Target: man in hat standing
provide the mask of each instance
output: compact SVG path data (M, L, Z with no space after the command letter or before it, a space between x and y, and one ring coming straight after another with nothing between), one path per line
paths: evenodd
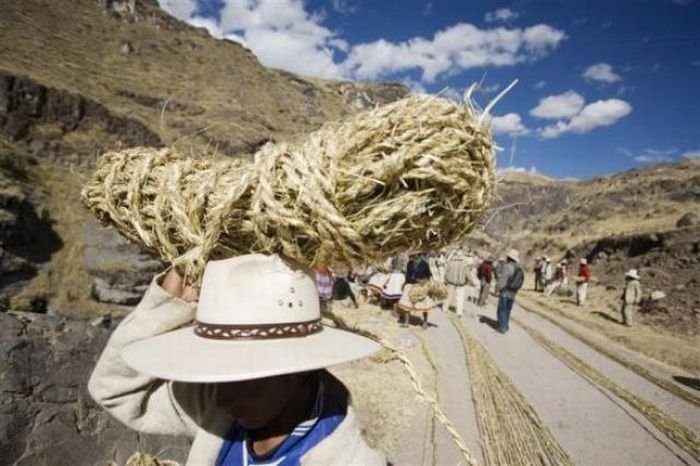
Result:
M506 256L506 261L498 278L499 299L497 309L498 331L504 335L509 329L509 324L510 316L517 292L521 288L524 281L524 273L522 268L519 263L519 254L517 250L511 249Z
M587 297L587 293L588 285L591 279L592 274L587 262L587 258L581 258L580 261L579 272L577 277L576 300L578 306L583 306L585 302Z
M362 437L347 388L323 368L368 356L380 348L368 338L321 325L318 292L311 271L289 263L275 255L252 254L225 260L209 262L203 275L201 293L185 286L178 274L172 270L165 276L156 277L138 306L115 330L93 371L88 387L93 398L121 422L141 432L189 436L193 439L187 465L259 465L263 464L316 465L386 464L383 456L370 448Z
M635 312L642 298L642 292L637 269L631 269L626 273L625 278L626 282L622 297L622 321L624 325L631 326L633 322Z

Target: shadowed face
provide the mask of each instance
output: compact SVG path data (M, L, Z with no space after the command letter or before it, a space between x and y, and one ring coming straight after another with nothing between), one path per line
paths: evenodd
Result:
M241 426L248 430L262 429L267 426L284 412L288 410L289 405L298 400L303 389L309 386L311 377L309 373L296 373L252 380L217 384L216 397L217 405L234 417Z

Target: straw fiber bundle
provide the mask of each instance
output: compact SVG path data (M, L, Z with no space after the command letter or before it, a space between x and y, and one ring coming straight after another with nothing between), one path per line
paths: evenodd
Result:
M408 292L410 300L413 302L420 302L427 298L430 298L436 301L444 301L448 295L447 287L441 283L433 280L429 280L422 283L412 286Z
M239 160L186 157L172 149L137 148L105 154L82 193L82 200L103 224L114 226L121 234L160 254L163 259L177 266L192 281L198 281L207 260L254 252L275 252L308 266L342 264L350 266L373 263L407 250L443 247L471 230L492 199L495 186L494 147L489 128L481 123L484 117L469 104L462 106L437 97L413 96L353 117L343 122L327 124L300 144L268 144L256 153L252 165Z

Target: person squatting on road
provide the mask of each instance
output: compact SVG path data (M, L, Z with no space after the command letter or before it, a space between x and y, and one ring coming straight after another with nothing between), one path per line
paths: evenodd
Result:
M553 279L549 285L545 288L544 295L548 297L550 296L558 289L563 285L566 277L565 273L566 262L562 260L557 266L555 270Z
M588 265L586 258L581 258L580 261L579 272L577 278L576 299L577 305L582 306L584 305L587 297L588 286L592 276L591 271Z
M193 439L187 462L191 465L249 465L272 464L297 465L385 465L385 457L368 446L362 436L347 388L324 368L368 356L379 349L379 345L365 337L321 325L319 298L312 271L295 266L276 255L251 254L207 263L199 296L195 289L184 286L183 280L174 270L156 277L137 307L114 331L93 371L88 387L93 398L119 420L133 429L146 433L188 436Z
M634 319L634 314L642 298L642 292L637 269L630 269L625 276L626 284L621 298L622 302L622 307L621 311L622 315L622 323L627 326L632 326Z
M510 250L506 256L506 261L499 274L498 281L499 299L497 307L498 332L505 334L509 329L509 321L516 294L521 287L524 281L524 273L522 268L519 263L519 254L517 250Z

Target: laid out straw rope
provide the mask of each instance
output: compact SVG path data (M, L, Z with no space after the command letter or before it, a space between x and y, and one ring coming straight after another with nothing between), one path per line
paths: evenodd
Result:
M515 318L518 325L522 327L533 339L544 347L574 371L586 379L609 391L626 402L645 417L658 429L684 450L694 457L695 461L700 461L700 437L696 432L677 421L672 417L662 411L653 404L631 392L564 348L545 337L541 332Z
M485 347L476 338L469 334L457 318L451 314L451 321L459 334L464 346L465 360L468 368L471 388L476 410L478 427L480 433L484 460L487 465L574 465L573 461L560 445L529 403L525 399L509 378L500 368Z
M439 421L445 428L453 441L459 450L467 465L474 466L478 464L476 460L467 447L461 435L447 417L439 405L438 401L424 389L417 371L405 352L389 341L374 333L358 326L350 324L341 316L337 314L325 315L339 328L363 335L376 341L391 353L392 357L401 363L402 366L411 381L412 387L420 401L428 405L432 412L433 417Z
M495 181L494 145L489 127L483 121L486 114L475 109L467 95L465 106L437 97L416 95L354 116L343 122L327 124L299 144L267 144L255 154L253 164L238 160L187 157L173 149L135 148L103 155L95 172L82 191L82 201L103 224L113 226L124 236L152 250L184 273L189 282L198 282L207 260L258 252L278 253L305 265L359 265L377 262L408 250L440 248L464 236L475 227L494 195Z
M578 339L595 350L613 360L651 382L661 388L697 407L700 407L700 397L692 393L657 375L648 369L639 364L624 357L609 347L597 341L583 333L566 324L561 320L552 316L533 307L524 306L520 306L528 311L534 313L555 325L573 337ZM566 319L569 318L559 311L557 312Z

